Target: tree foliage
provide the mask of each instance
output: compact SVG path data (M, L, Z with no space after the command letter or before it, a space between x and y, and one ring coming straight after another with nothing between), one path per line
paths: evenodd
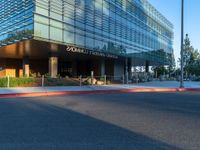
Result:
M183 66L184 70L187 75L200 75L200 55L199 51L194 49L192 45L191 47L191 44L188 34L186 34L186 37L184 41L183 58Z

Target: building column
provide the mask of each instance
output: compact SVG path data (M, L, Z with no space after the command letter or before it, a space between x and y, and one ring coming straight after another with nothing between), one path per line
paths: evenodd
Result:
M56 78L58 74L58 57L49 57L49 73L52 78Z
M131 57L130 61L129 74L131 78L134 72L134 59L132 58Z
M25 77L29 77L30 73L29 59L28 57L24 57L23 60L23 76Z
M100 61L100 75L103 76L105 75L105 60L104 59Z
M128 58L125 58L125 80L126 84L128 84L129 78L129 71L128 62Z
M145 72L147 72L148 74L149 70L149 61L146 61L145 64Z

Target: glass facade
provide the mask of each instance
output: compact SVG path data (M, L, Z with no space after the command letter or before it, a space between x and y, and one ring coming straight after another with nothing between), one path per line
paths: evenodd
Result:
M107 52L121 56L125 56L134 57L165 64L169 64L173 51L173 25L162 15L146 0L32 0L1 0L0 7L0 33L1 46L5 45L24 38L32 38L39 40L52 42L65 45L71 45L77 47L85 48L97 51Z
M33 34L33 7L34 9L33 1L31 0L0 0L0 47L3 46L17 42L22 40L31 39Z

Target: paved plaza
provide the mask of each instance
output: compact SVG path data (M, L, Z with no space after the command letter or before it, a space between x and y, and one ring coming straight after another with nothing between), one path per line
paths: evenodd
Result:
M0 99L0 150L59 150L199 150L200 144L200 93L192 93L184 92L182 93L121 93L78 95L72 95L52 97L18 98L8 98Z

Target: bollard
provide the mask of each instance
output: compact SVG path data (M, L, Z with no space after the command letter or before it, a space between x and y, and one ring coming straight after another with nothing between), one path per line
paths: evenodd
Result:
M124 79L124 75L122 75L122 79L123 85L125 83Z
M7 88L11 87L10 86L10 78L11 77L7 76Z
M105 74L104 76L104 84L105 86L107 82L107 78Z
M126 83L127 85L129 81L128 74L129 73L126 73Z
M91 72L91 85L93 85L94 76L94 72L92 70Z
M82 75L80 75L79 79L80 77L80 86L82 86Z
M42 87L44 87L44 75L42 75Z

